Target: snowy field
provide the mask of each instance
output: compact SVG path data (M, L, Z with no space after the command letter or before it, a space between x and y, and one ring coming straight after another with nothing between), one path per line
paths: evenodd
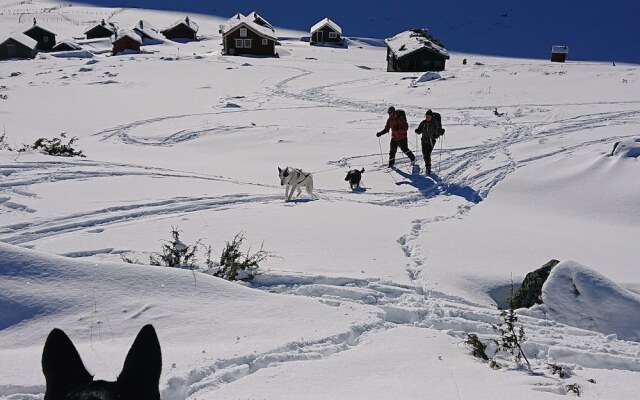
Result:
M448 399L549 399L564 395L606 399L640 398L640 272L637 248L640 229L640 67L633 64L502 58L453 52L445 70L429 81L417 73L387 73L383 38L350 38L345 48L314 47L298 39L309 33L279 29L278 58L221 56L220 17L192 14L203 40L190 43L165 42L142 46L142 53L110 56L108 40L81 44L86 51L78 54L39 54L35 60L0 61L0 134L11 149L66 133L87 158L52 157L32 152L0 151L0 400L42 399L46 386L40 363L44 341L53 327L63 328L76 345L85 364L96 379L115 380L136 333L146 324L154 324L162 347L163 365L160 387L163 400L204 399L415 399L429 397ZM275 254L260 266L261 273L249 284L231 283L202 273L147 265L150 254L159 252L175 226L184 243L212 245L215 258L236 233L245 232L247 249L264 249ZM504 354L497 356L503 368L496 371L473 356L464 342L470 332L490 343L510 287L553 258L560 260L543 289L544 304L517 313L527 337L523 347L532 369ZM179 12L73 6L54 9L42 24L58 32L58 39L80 37L90 21L106 17L128 28L142 18L161 28L185 16ZM386 169L389 135L377 139L390 105L407 110L410 125L409 144L420 160L415 167L399 152L396 169ZM433 151L434 173L427 177L414 130L428 107L442 114L446 134ZM295 166L314 173L315 199L305 195L286 203L276 167ZM28 28L33 20L7 11L39 12L57 4L0 1L0 36ZM343 178L350 168L365 168L361 190L351 190ZM565 379L551 373L548 364L563 366Z

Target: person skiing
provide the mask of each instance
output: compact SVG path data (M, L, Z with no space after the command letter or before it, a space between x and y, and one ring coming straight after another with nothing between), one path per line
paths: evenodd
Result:
M395 157L398 146L410 160L412 166L415 162L415 156L408 147L407 130L407 124L405 120L396 113L396 108L392 106L388 108L388 113L389 117L383 130L376 133L376 136L379 137L387 133L391 130L391 137L389 155L388 167L393 167L395 163Z
M425 164L426 173L427 175L431 174L431 154L435 146L436 140L441 134L442 130L441 122L435 117L432 110L428 109L425 114L425 118L415 130L415 134L421 135L421 146Z

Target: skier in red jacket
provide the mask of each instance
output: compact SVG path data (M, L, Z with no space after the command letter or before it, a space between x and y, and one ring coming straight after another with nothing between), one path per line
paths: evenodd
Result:
M391 137L389 155L389 161L388 166L393 167L395 163L395 157L398 146L410 160L412 166L415 162L415 155L408 149L407 130L407 124L405 120L397 114L395 109L392 105L388 110L389 117L383 130L375 134L379 137L387 133L391 130Z

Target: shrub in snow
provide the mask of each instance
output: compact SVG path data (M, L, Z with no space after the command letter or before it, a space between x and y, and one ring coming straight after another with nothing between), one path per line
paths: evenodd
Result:
M231 281L237 280L248 281L254 278L259 267L259 263L272 256L272 254L263 250L262 244L259 251L253 254L250 253L250 249L244 254L240 248L245 238L243 232L236 234L232 241L227 243L221 254L219 265L212 270L213 275Z
M46 138L38 138L31 147L31 149L38 151L44 154L55 156L72 157L76 156L85 157L84 153L73 148L73 146L78 139L77 137L71 138L66 144L62 142L66 137L66 133L61 133L59 138L48 139Z
M561 378L563 379L568 378L571 376L571 370L567 368L554 363L550 363L546 365L550 371L553 375L557 375Z
M199 244L199 240L195 245L191 246L186 245L179 239L180 231L176 228L172 226L172 241L163 244L161 253L155 253L150 255L150 265L192 269L195 268L195 254Z
M571 384L567 385L566 390L567 388L567 392L571 392L575 393L579 398L581 394L580 387L579 385L574 383L575 384Z
M502 321L500 325L492 324L492 328L499 336L499 338L494 340L496 347L496 354L502 351L512 354L515 358L516 362L521 362L522 358L523 358L530 369L531 367L530 363L525 354L521 346L526 339L524 329L522 326L517 327L516 325L518 320L514 307L513 298L513 291L509 301L509 310L501 310L501 314L500 314Z
M464 343L471 347L472 351L472 355L483 360L488 361L489 357L487 356L486 351L487 345L480 340L476 334L470 333L472 334L467 334L467 339Z
M12 151L12 149L8 143L6 141L6 134L3 130L3 132L0 136L0 150L5 150Z

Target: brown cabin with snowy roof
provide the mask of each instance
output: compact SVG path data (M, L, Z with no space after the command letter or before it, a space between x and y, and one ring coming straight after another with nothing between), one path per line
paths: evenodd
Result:
M173 40L178 39L194 41L198 40L197 33L199 26L187 16L182 20L178 20L173 24L159 32L168 39Z
M33 26L23 32L27 36L37 41L37 49L41 51L47 51L51 50L56 43L56 34L49 30L42 27L38 25L35 17L33 20Z
M341 27L334 22L328 18L324 18L324 19L315 24L310 30L310 44L343 44L342 31Z
M384 39L387 46L387 72L414 72L441 71L445 69L445 63L450 57L446 49L439 42L428 35L426 29L413 29L398 34L390 38Z
M116 33L118 29L116 25L110 22L106 22L103 18L100 23L86 30L85 33L87 39L108 38L112 36Z
M23 58L34 58L37 53L37 41L21 33L14 33L0 43L0 59Z
M223 54L228 55L248 55L271 56L276 55L276 50L277 36L269 23L263 24L258 23L266 21L254 12L247 17L239 13L220 26L220 33L222 34L223 46Z
M112 54L115 55L124 51L134 51L139 52L142 44L142 40L138 34L130 30L127 30L119 32L111 38L112 44Z

